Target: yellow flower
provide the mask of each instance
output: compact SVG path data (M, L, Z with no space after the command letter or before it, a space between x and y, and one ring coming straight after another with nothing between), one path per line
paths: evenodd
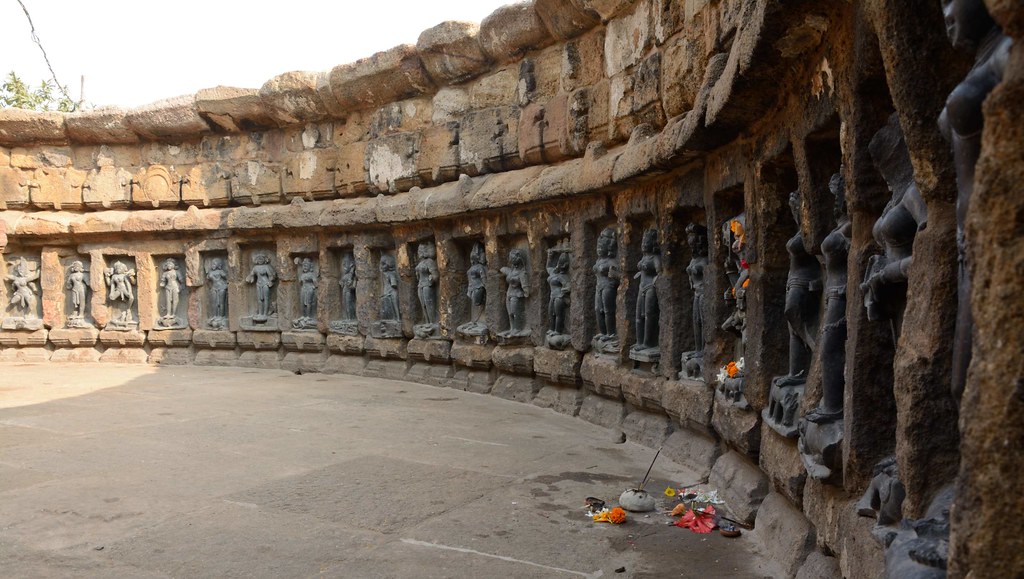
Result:
M670 497L674 497L676 494L676 490L671 487L667 487L664 492L665 496Z

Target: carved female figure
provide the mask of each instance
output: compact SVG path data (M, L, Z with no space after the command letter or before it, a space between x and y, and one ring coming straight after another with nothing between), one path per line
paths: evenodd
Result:
M468 283L467 292L467 296L470 300L471 306L474 310L472 318L474 322L478 321L483 312L483 309L486 304L486 278L487 274L486 261L486 254L483 244L478 242L474 244L470 254L471 265L467 272Z
M594 339L594 346L596 350L609 352L618 348L618 341L616 335L616 302L618 287L620 283L621 273L617 259L617 243L614 229L606 228L600 234L597 241L597 259L593 267L596 278L596 286L594 306L598 325L598 334Z
M115 307L121 310L119 314L110 321L116 324L126 325L133 323L131 308L135 300L132 287L136 282L136 272L120 261L116 261L112 267L105 270L104 275L106 283L109 289L108 299L115 303Z
M164 300L164 311L162 319L164 324L173 323L176 318L176 314L179 302L181 286L184 281L177 264L173 258L167 258L163 265L163 272L160 277L159 286L163 288Z
M570 263L570 257L567 251L549 250L548 281L550 291L548 307L549 327L546 337L547 346L557 349L561 349L568 345L569 339L567 332L566 318L569 312L571 288L571 281L568 274Z
M207 322L211 327L218 328L222 328L226 326L227 306L228 276L223 259L217 257L211 260L206 277L210 284L209 289L212 307L212 314Z
M356 320L356 274L354 256L350 253L345 253L342 259L342 270L339 282L341 289L342 311L342 319L346 321Z
M7 279L11 283L12 289L10 300L10 307L20 311L20 317L24 319L36 318L36 306L38 302L36 295L38 288L35 282L40 277L39 272L31 273L27 261L20 257L14 265L12 272L7 275Z
M301 270L297 279L299 286L300 318L293 321L293 326L297 329L308 329L316 327L316 315L317 291L319 279L319 275L312 260L308 257L301 259Z
M506 337L515 337L528 336L531 332L526 326L525 316L526 312L526 300L529 296L529 281L526 266L526 255L523 249L516 248L510 251L508 261L509 265L501 268L501 273L505 275L507 285L506 298L506 306L509 319L510 328L500 334Z
M269 256L262 252L254 253L252 258L253 266L245 281L250 284L255 284L256 290L256 311L252 317L254 321L264 322L276 312L271 297L272 286L276 283L277 277L275 268L271 265Z
M388 254L383 254L380 259L379 266L381 273L381 294L379 312L380 321L398 321L400 318L400 312L398 302L398 297L399 277L396 271L396 265L395 258Z
M657 280L661 270L660 252L658 244L657 231L649 228L644 234L642 242L642 256L638 264L638 271L633 278L640 280L636 308L636 326L637 342L630 351L637 352L648 350L657 350L659 345L659 323L660 309L656 285Z
M77 260L70 265L65 283L65 289L70 290L71 299L73 310L68 315L68 327L80 327L84 322L84 314L87 297L88 284L87 273L82 262Z
M707 229L702 225L695 223L691 223L686 226L687 240L691 253L691 260L686 269L692 294L692 328L694 339L694 351L684 352L682 358L683 373L685 377L693 379L701 379L703 372L703 367L702 363L705 345L703 307L704 291L704 273L708 263L708 240Z
M417 278L417 290L421 308L423 323L429 325L436 325L438 321L437 284L439 277L439 272L436 260L436 248L433 242L425 242L418 245L417 252L419 260L415 270Z

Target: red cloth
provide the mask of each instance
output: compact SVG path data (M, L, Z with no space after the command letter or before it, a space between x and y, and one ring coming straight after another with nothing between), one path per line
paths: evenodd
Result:
M692 510L688 510L679 521L675 523L676 526L689 529L693 532L703 534L711 533L717 526L715 522L715 508L710 504L705 510L704 508L700 514Z

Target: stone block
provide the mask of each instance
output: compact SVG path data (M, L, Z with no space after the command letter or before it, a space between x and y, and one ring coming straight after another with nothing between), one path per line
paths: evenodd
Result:
M239 347L249 350L277 350L281 342L281 334L277 332L264 332L240 331L236 333L236 340Z
M447 363L451 361L452 341L432 339L434 340L413 339L408 342L408 355L411 360L433 363Z
M532 375L534 371L534 348L527 346L522 347L508 346L498 346L493 348L492 355L492 359L494 366L503 372L514 374Z
M0 204L4 210L19 210L29 207L29 199L28 178L27 174L19 170L8 167L0 167Z
M720 393L716 393L712 419L712 426L717 433L733 447L751 457L756 457L760 450L760 415L754 410L741 408L726 401Z
M285 164L281 180L281 190L287 196L301 196L308 200L327 198L333 197L336 185L337 150L332 148L314 148L292 153Z
M148 361L148 354L144 349L132 347L113 347L105 349L100 356L99 361L103 363L124 364L146 364Z
M600 15L594 11L584 6L584 2L580 0L535 0L534 5L537 13L552 36L557 39L562 40L571 39L596 26L601 22Z
M447 21L426 30L420 34L416 46L426 71L436 84L441 85L458 83L473 77L487 70L489 63L478 42L479 27L476 23Z
M212 88L199 90L196 94L196 108L200 115L214 128L233 133L262 130L274 127L277 123L260 96L258 89L219 86Z
M325 344L325 336L315 331L288 331L281 334L281 342L286 351L299 352L320 352L324 350Z
M221 349L233 349L236 345L236 337L234 332L214 330L194 330L192 338L193 344L198 348Z
M605 73L607 77L612 77L637 65L646 54L652 40L651 27L650 0L640 0L633 12L608 22L605 35L605 54L606 64Z
M281 165L252 160L234 164L230 171L231 177L230 181L231 199L237 203L258 205L262 203L274 203L280 200L282 191L281 174L283 170Z
M516 169L523 165L518 152L518 130L520 112L517 107L503 106L473 111L464 115L460 123L460 163L462 170L471 176L491 172L501 172Z
M169 347L158 347L152 349L149 353L147 363L154 365L177 366L190 365L192 362L192 355L189 348Z
M459 122L453 121L427 128L420 132L419 143L419 152L416 156L416 170L420 182L426 185L435 185L458 179L460 158L459 147Z
M176 330L152 330L147 333L147 339L152 347L186 347L191 345L193 331L189 329L180 329Z
M553 39L535 9L534 3L523 2L501 6L482 20L478 36L478 40L483 53L494 62L506 62L517 58L528 51L552 44Z
M418 161L417 157L420 149L420 134L415 131L391 135L370 141L366 147L366 163L367 175L371 185L378 191L394 193L409 190L412 186L420 186Z
M335 188L341 196L356 196L367 192L369 188L369 180L366 168L367 142L360 141L342 146L338 152L335 175Z
M405 380L422 384L443 387L449 386L454 374L454 368L449 364L445 364L417 362L413 362L409 367L405 375Z
M621 386L622 395L626 401L636 407L659 412L663 411L662 404L663 393L666 379L656 376L630 372L622 375Z
M240 353L237 361L237 365L242 367L262 369L281 369L281 360L276 350L270 351L244 351Z
M617 16L619 16L632 10L637 7L637 0L578 0L578 4L581 9L595 13L600 17L601 21L606 22Z
M131 129L126 121L126 110L116 107L104 107L91 110L65 114L65 121L66 133L70 141L77 144L97 144L101 145L124 144L133 144L139 141L138 135Z
M730 451L719 458L712 467L709 482L710 487L718 490L726 505L726 510L732 513L734 518L748 524L753 524L762 502L769 492L770 486L768 478L752 463L742 455L734 451Z
M39 363L48 361L51 357L51 352L44 348L40 347L4 347L0 352L0 362L11 363Z
M131 183L131 198L133 203L149 208L157 208L177 205L180 200L180 178L172 174L169 167L161 165L153 165L141 169L135 174Z
M279 125L290 125L319 120L327 116L329 112L318 91L318 73L303 71L293 71L276 76L267 81L260 89L258 94L265 110Z
M98 341L100 332L95 328L62 328L58 329L53 329L49 331L48 339L53 345L59 348L71 348L90 347L95 345Z
M519 79L517 68L510 65L499 69L488 75L482 77L469 84L468 96L469 100L467 105L462 112L473 109L482 109L516 104ZM461 114L456 117L461 118Z
M0 145L8 146L48 144L63 144L67 142L67 137L65 133L65 114L56 112L39 112L13 108L2 108L0 112Z
M677 429L669 435L662 448L665 455L670 459L693 470L701 477L709 477L713 466L722 453L722 447L717 441L705 433L684 429Z
M397 380L403 380L405 376L407 368L406 362L402 360L369 358L366 363L362 375L369 377Z
M434 125L439 125L455 121L465 112L470 109L470 98L467 86L445 86L440 88L431 100L432 116L431 120Z
M88 207L94 209L115 209L127 207L130 201L129 192L133 175L124 169L110 166L105 166L90 171L86 177L82 186L82 201Z
M659 448L667 439L674 429L670 418L663 414L641 411L635 411L630 413L623 419L622 428L628 439L651 448Z
M27 185L31 192L31 203L33 207L46 210L74 210L83 208L82 187L87 175L84 171L67 168L42 167L33 171Z
M357 375L362 375L366 364L366 360L363 356L330 354L323 368L323 373Z
M469 369L461 369L457 367L451 383L451 387L479 394L488 394L492 389L495 377L494 373Z
M779 565L785 576L790 577L795 576L815 545L816 538L814 529L807 519L781 495L773 492L765 497L757 513L755 524L758 540L768 557Z
M805 561L796 574L796 579L838 579L842 577L838 561L835 557L830 557L819 551L813 551L807 557Z
M701 381L681 379L668 381L664 384L661 404L667 414L684 426L699 431L708 431L711 423L714 396L714 388Z
M351 336L335 334L329 334L326 338L326 344L329 351L333 353L355 355L361 355L364 351L364 337L360 335Z
M187 204L204 207L217 206L226 206L231 200L231 192L230 185L232 174L228 165L219 163L205 163L189 167L178 167L177 171L180 178L181 196L182 201Z
M561 77L561 87L563 91L570 92L595 84L603 78L605 69L604 56L605 35L603 30L594 30L565 43L562 48Z
M557 412L571 416L576 416L579 412L584 398L586 394L585 391L579 388L548 384L543 386L534 398L532 402L536 406L544 408L549 408Z
M495 381L491 390L490 394L498 397L523 403L527 403L532 400L539 388L538 384L533 378L522 376L515 376L503 374L499 374Z
M280 366L282 370L298 373L317 373L321 372L326 362L327 357L325 353L317 353L302 351L287 351L281 361Z
M704 71L707 65L707 58L702 41L685 37L680 37L669 43L663 48L661 72L662 103L666 116L670 118L684 113L693 109L703 83Z
M581 377L585 384L604 397L615 399L622 399L621 370L611 358L589 354L584 357L580 371Z
M123 331L111 330L101 330L99 333L99 340L105 347L140 348L144 345L146 338L146 333L136 330Z
M760 468L766 473L773 485L774 490L783 495L798 508L802 508L802 503L807 472L797 450L797 440L781 436L762 420L761 431L761 441L759 459Z
M408 356L408 352L407 341L402 338L382 338L366 337L364 347L367 354L371 356L386 359L406 360Z
M234 349L222 350L203 349L195 352L194 365L201 366L239 366L239 357Z
M591 395L584 398L580 408L579 417L589 422L606 428L615 429L621 428L626 415L626 409L625 405L618 401L612 400L596 395Z
M559 350L554 350L546 348L535 348L533 355L533 361L534 371L537 376L549 382L571 386L577 386L581 384L580 371L582 356L579 352L573 349Z
M379 106L392 102L431 92L434 84L427 75L415 46L409 45L401 45L356 61L352 63L340 65L332 69L329 77L330 91L340 108L348 111L352 111Z
M138 135L149 140L180 140L195 139L210 129L197 110L194 94L158 101L144 106L131 109L125 112L124 123Z
M60 348L53 351L48 360L52 363L95 363L100 361L101 353L94 348L85 347L79 348Z
M523 109L518 129L518 149L523 162L528 165L552 163L566 158L562 145L569 129L568 106L568 95L561 95L546 104L532 104Z

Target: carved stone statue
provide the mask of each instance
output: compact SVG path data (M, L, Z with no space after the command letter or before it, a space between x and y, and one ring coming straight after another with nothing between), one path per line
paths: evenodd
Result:
M206 274L206 278L209 283L208 290L211 311L206 323L209 328L218 330L227 328L227 310L228 274L222 258L216 257L210 260Z
M482 243L476 242L470 252L470 260L471 264L467 272L467 296L470 302L471 314L471 320L456 329L459 334L467 337L476 338L488 335L488 327L482 319L486 303L486 281L487 273L485 248Z
M973 322L970 301L971 290L964 235L966 218L973 190L975 169L981 150L981 137L983 125L982 103L995 86L1002 81L1006 68L1012 40L1004 34L988 13L983 0L943 0L943 8L950 40L956 48L975 52L975 63L966 77L950 94L939 120L940 129L952 145L957 176L958 193L956 210L958 229L958 246L960 258L958 286L958 311L954 347L952 388L957 401L962 393L971 356Z
M8 264L11 269L6 277L11 286L11 290L8 308L8 314L0 325L7 330L37 330L43 327L42 321L39 317L37 312L39 287L35 282L41 277L38 269L33 270L29 263L23 256L14 261Z
M67 272L65 283L65 289L70 291L72 310L67 314L66 327L71 328L87 328L91 326L86 320L86 305L88 301L88 293L91 289L88 273L81 260L72 262Z
M637 341L630 350L629 357L635 361L657 363L660 358L659 339L660 306L656 283L661 271L661 261L657 233L656 229L649 229L643 234L642 245L642 256L638 264L638 271L634 276L639 282L635 316L635 324Z
M570 256L567 248L554 248L548 251L548 281L550 293L548 303L549 328L545 337L545 343L549 348L561 350L566 348L571 343L571 337L568 333L567 325L567 319L569 315L571 288L571 280L569 276Z
M433 241L428 241L419 244L417 249L418 261L415 271L417 278L417 292L421 307L422 322L414 327L414 333L417 338L424 339L439 337L438 294L438 283L440 276L436 260L436 247Z
M271 320L276 317L276 305L274 297L273 287L277 282L277 273L271 262L269 255L261 251L253 254L252 259L253 266L245 281L255 286L256 294L255 307L250 316L243 318L243 325L260 328L269 328L274 325Z
M851 240L852 228L846 209L845 198L845 183L838 172L830 181L829 188L836 197L834 215L838 226L823 240L821 247L826 269L824 318L819 341L821 368L822 398L817 408L808 413L800 422L799 452L808 474L816 480L828 480L841 471L842 458L843 414L847 328L846 318L847 262Z
M941 579L946 577L947 564L949 555L950 521L950 510L956 495L955 485L949 485L941 490L929 506L923 518L915 520L906 520L902 521L896 534L886 544L884 579Z
M723 296L732 313L720 327L736 336L732 360L718 373L718 392L722 395L724 400L741 408L750 408L744 396L744 353L746 333L746 293L749 282L749 269L746 257L747 247L745 213L741 213L723 223L721 232L723 244L728 248L724 269L730 284Z
M379 267L381 274L381 292L379 302L379 319L372 332L375 338L395 338L402 337L398 296L399 278L394 255L385 253L380 256Z
M104 270L104 276L105 282L108 287L108 300L111 304L112 314L105 328L111 330L127 331L136 329L138 325L133 316L132 307L135 301L135 296L133 286L137 284L136 271L120 261L115 261L113 266Z
M517 248L510 251L508 259L508 265L500 269L501 273L505 276L507 285L506 298L506 305L509 321L509 329L499 333L500 342L505 343L521 342L532 334L526 323L526 301L529 297L529 280L526 265L526 254L525 250Z
M187 318L177 315L182 287L185 281L177 262L172 258L167 258L161 266L162 272L159 278L159 287L162 288L160 299L161 305L160 309L161 317L155 322L159 328L166 329L182 328L187 327Z
M611 228L605 228L600 234L597 241L597 259L593 267L596 278L595 304L595 311L598 327L598 334L593 338L592 345L596 352L612 354L619 350L619 341L616 328L616 307L617 293L621 277L617 256L617 242L615 230Z
M899 478L899 472L895 457L889 457L876 464L874 471L874 476L864 494L857 504L857 511L860 516L876 517L876 524L872 532L873 536L887 546L896 532L895 526L902 518L902 503L906 496L905 488Z
M884 250L884 254L871 256L862 285L868 318L873 321L890 320L894 344L899 336L906 299L908 272L912 259L912 248L917 232L925 226L927 219L927 208L915 183L908 150L895 113L886 125L870 140L869 149L873 160L892 192L892 197L873 227L873 234L877 242Z
M680 378L703 380L703 359L705 343L703 310L704 306L704 273L708 263L708 233L705 227L696 223L691 223L686 226L687 240L691 253L691 260L686 269L692 294L692 328L694 339L694 350L682 353L682 370Z
M317 302L317 289L319 285L319 272L311 258L295 258L296 264L301 266L297 279L299 287L299 298L300 314L299 318L292 321L293 328L299 330L317 330L316 312Z
M821 267L816 257L807 251L801 229L800 206L800 193L795 191L790 194L789 202L798 231L785 246L790 257L790 266L787 281L785 313L789 329L789 370L787 375L775 377L772 382L769 398L769 406L762 411L762 416L768 425L785 437L797 436L797 416L807 377L813 352L816 346L822 287L822 276Z
M358 325L356 313L356 290L357 280L354 256L349 252L345 252L341 261L341 272L339 283L341 294L341 320L332 321L330 326L333 332L345 335L356 335L358 331Z

